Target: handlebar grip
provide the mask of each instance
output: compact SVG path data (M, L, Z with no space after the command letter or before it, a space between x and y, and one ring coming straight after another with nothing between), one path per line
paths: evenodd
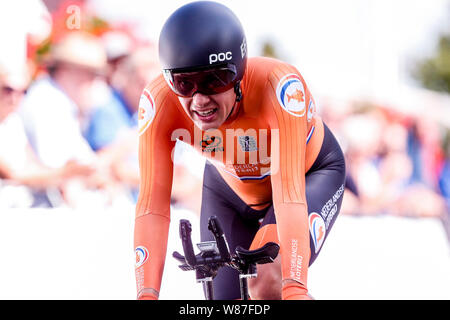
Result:
M222 260L225 261L231 261L231 256L227 241L222 228L221 227L218 218L215 216L211 216L209 219L208 224L208 228L213 234L216 240L217 246L218 249Z
M179 228L180 238L184 241L190 238L192 229L190 222L187 220L182 219L181 221L180 219L180 226Z
M194 251L191 236L192 228L190 222L187 220L182 219L181 221L180 219L180 228L179 230L183 248L185 256L186 263L191 266L196 266L197 262Z
M212 216L209 218L208 227L208 228L213 234L216 238L219 237L223 236L223 230L221 227L217 217L216 216Z

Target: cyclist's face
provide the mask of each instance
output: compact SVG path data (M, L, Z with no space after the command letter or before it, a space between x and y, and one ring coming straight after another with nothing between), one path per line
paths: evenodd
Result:
M191 98L178 97L179 100L185 111L194 122L196 126L202 130L215 129L220 127L228 117L233 108L236 99L236 95L233 88L232 88L222 93L211 95L205 95L201 93L195 93Z

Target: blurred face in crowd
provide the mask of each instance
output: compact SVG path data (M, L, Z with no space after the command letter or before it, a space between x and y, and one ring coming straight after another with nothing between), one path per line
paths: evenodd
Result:
M58 65L55 77L56 81L81 110L86 110L93 106L91 105L95 99L95 85L100 78L100 76L96 70L91 68L67 63L62 63Z
M52 74L53 78L61 88L73 101L79 108L82 114L89 110L95 102L98 95L95 92L96 84L98 84L98 72L105 72L106 62L106 55L104 47L96 36L82 31L77 31L69 33L55 44L51 49L49 57L54 69Z
M25 83L15 83L5 76L0 76L0 122L4 121L8 115L17 110L19 106L26 91L26 87Z
M142 65L142 66L127 70L123 73L124 85L122 86L121 93L127 104L132 110L132 112L136 112L138 108L139 100L143 90L157 74L160 70L151 65ZM121 72L121 68L119 68L118 72ZM133 83L133 86L128 84Z
M157 57L156 51L152 48L141 48L131 54L119 63L113 76L112 85L118 90L119 90L132 112L137 112L140 97L144 88L156 77L160 74L160 66ZM128 84L133 83L133 86Z

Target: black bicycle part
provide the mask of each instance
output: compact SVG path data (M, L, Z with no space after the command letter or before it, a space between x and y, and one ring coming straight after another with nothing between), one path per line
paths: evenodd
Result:
M229 261L231 260L231 256L227 241L226 240L223 230L220 225L218 218L215 216L211 216L208 222L208 228L213 234L216 240L217 245L221 258L225 261Z
M173 252L173 257L182 264L178 266L184 271L188 271L195 270L197 282L202 282L206 300L213 300L214 296L212 282L219 269L224 266L228 266L238 270L239 274L241 300L249 300L248 287L248 278L252 278L257 276L256 264L263 264L273 262L277 256L279 251L279 245L272 242L268 242L262 247L255 250L247 250L239 246L235 249L235 254L231 255L225 235L216 216L211 216L208 222L208 228L214 235L215 241L209 241L198 243L197 246L200 250L200 254L195 255L191 238L192 227L188 220L180 220L180 236L185 254L184 256L177 252Z
M195 266L196 264L196 259L195 254L193 248L191 237L192 228L190 222L187 220L180 220L179 234L182 241L183 250L185 254L185 259L187 264L191 266Z

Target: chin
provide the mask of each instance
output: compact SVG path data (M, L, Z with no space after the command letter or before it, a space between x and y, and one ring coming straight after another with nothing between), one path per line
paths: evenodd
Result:
M216 129L220 127L220 125L215 122L211 123L207 123L199 121L195 121L195 125L200 129L203 131L214 129Z

